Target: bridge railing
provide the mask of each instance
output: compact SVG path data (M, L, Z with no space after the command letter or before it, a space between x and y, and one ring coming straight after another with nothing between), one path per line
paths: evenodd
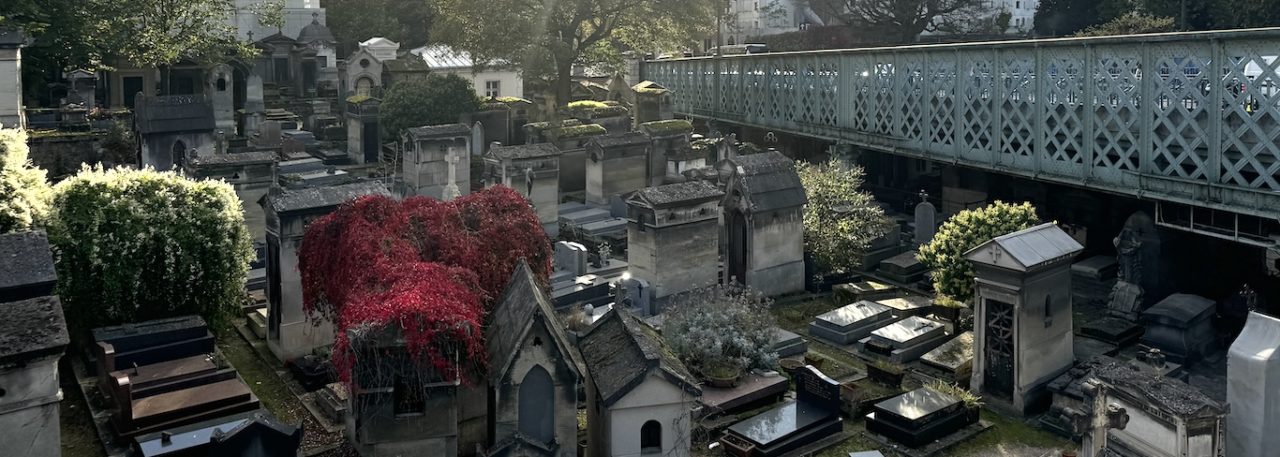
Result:
M1280 32L1279 28L1232 31L932 45L680 59L645 62L642 76L672 89L677 113L834 140L895 152L1138 195L1262 215L1280 214Z

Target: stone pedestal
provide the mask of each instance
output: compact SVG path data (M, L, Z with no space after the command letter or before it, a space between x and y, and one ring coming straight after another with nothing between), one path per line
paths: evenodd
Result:
M947 337L945 324L916 316L911 316L906 319L873 331L870 335L860 341L861 348L864 352L884 357L896 363L906 363L914 360L944 343Z

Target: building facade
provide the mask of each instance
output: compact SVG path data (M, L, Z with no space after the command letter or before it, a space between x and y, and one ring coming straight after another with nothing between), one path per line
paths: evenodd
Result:
M519 70L507 63L499 62L478 67L469 54L441 45L430 45L411 50L410 54L421 57L433 73L453 74L472 82L477 95L482 98L524 97L524 82Z

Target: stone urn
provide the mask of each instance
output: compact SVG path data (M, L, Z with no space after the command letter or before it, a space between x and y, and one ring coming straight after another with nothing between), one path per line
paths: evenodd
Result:
M702 370L703 376L712 387L723 388L731 388L736 386L744 371L739 367L727 364L712 364Z

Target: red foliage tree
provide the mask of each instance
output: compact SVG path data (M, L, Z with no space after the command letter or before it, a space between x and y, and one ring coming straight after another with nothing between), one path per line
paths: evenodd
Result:
M420 196L397 202L385 196L366 196L348 203L308 225L298 254L305 308L309 314L330 319L336 329L334 363L347 382L354 362L349 330L398 327L413 361L448 378L459 375L454 360L465 360L475 370L486 364L482 327L487 315L519 261L525 260L545 284L551 269L551 247L528 200L507 187L494 187L446 203Z

